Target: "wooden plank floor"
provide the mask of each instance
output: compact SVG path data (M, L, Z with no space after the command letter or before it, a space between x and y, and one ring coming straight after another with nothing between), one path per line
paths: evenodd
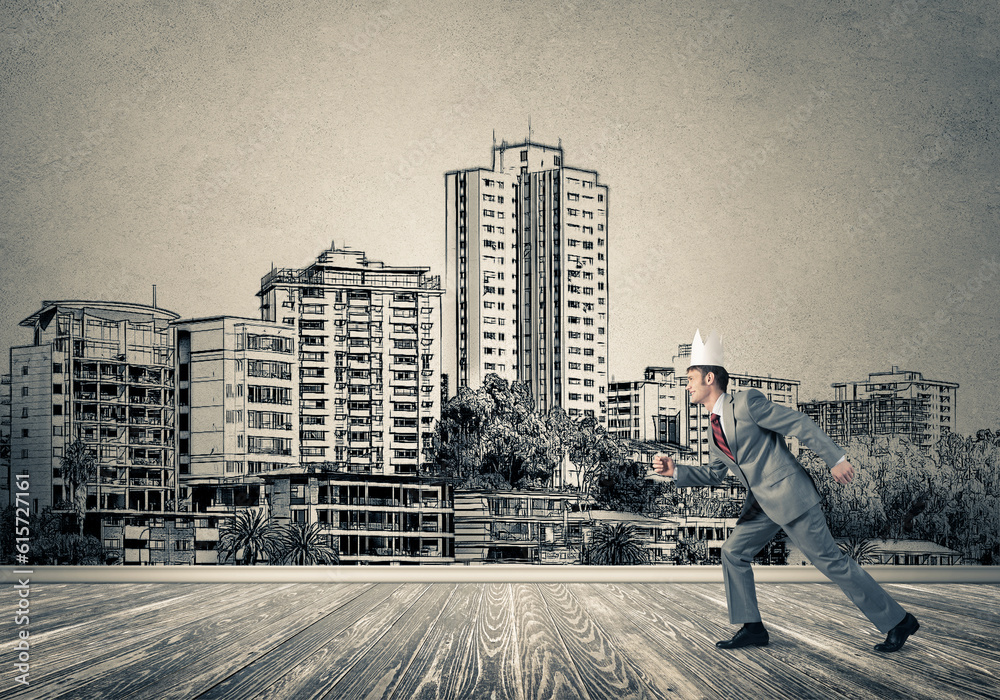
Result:
M153 698L519 698L928 698L1000 698L1000 584L887 584L887 588L922 624L900 653L881 655L871 649L882 637L832 584L758 584L759 600L772 638L769 647L722 652L713 643L732 634L721 584L291 583L283 584L34 584L31 590L31 686L14 684L14 625L0 645L5 670L0 697L98 699Z

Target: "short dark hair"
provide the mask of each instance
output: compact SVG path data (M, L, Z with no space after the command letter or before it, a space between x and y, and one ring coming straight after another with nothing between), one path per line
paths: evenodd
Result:
M699 371L702 375L703 379L710 372L714 374L716 382L722 392L726 393L729 382L729 374L725 367L713 365L693 365L688 368L689 371L693 369Z

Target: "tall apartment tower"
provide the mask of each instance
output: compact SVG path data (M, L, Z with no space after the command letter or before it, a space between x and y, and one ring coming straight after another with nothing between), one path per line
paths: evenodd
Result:
M304 269L274 269L263 277L259 294L262 319L297 329L299 380L299 455L302 463L333 463L334 468L364 474L416 474L425 457L422 449L429 446L435 422L440 415L440 320L442 291L439 277L429 275L426 267L392 267L368 260L362 252L332 247Z
M32 511L63 506L73 497L61 476L60 461L67 446L81 438L98 463L97 478L87 485L87 507L88 511L141 512L169 512L177 495L175 447L175 332L170 324L178 315L154 306L102 301L45 301L41 309L19 324L33 331L33 344L10 349L11 427L11 471L29 475Z
M446 203L447 295L445 305L454 320L455 338L446 337L446 379L450 395L465 386L478 387L487 373L529 383L539 411L560 405L572 416L591 415L606 423L609 297L607 267L608 192L595 171L566 167L562 148L528 142L494 146L492 168L450 172L445 175Z
M182 502L192 498L188 510L198 512L258 505L262 491L259 474L298 465L299 437L298 402L299 377L295 329L285 325L244 318L220 316L177 321L178 373L178 463Z

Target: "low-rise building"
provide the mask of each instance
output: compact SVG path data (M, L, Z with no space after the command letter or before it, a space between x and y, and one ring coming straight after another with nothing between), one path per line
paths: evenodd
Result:
M494 491L469 491L457 490L455 494L455 559L457 563L472 564L532 563L563 564L579 563L584 534L582 517L573 517L579 514L581 497L575 492L502 490Z
M272 520L277 523L318 524L328 539L329 546L338 550L341 564L446 564L455 562L454 507L452 486L446 482L425 480L410 476L389 474L374 476L341 471L325 471L321 468L298 467L262 473Z
M909 540L873 538L860 541L865 550L861 563L867 565L920 565L941 566L961 564L962 553L930 541L922 540ZM786 538L788 565L804 566L811 564L807 557ZM847 546L850 540L839 538L838 543Z

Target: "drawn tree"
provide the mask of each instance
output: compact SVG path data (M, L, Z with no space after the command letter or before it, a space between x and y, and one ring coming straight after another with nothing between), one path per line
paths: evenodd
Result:
M877 548L877 543L871 539L859 537L852 537L847 540L838 543L838 547L846 554L853 559L860 565L876 563L875 552Z
M340 560L338 548L330 546L326 535L318 523L290 523L280 528L279 535L279 542L277 548L277 558L280 563L285 564L304 566L320 564L329 565L338 564Z
M602 523L593 533L590 545L587 550L589 563L593 565L606 565L615 566L644 564L648 562L648 554L642 545L642 541L638 536L633 525L621 523L612 524Z
M69 490L69 499L73 505L77 518L79 535L83 534L86 503L86 487L89 482L96 480L98 468L96 459L82 439L78 438L66 447L60 462L62 477Z
M279 558L281 550L281 531L278 526L271 522L269 517L261 510L239 511L234 517L223 524L217 546L218 552L223 555L223 559L231 557L237 564L254 565L261 559L272 561Z

